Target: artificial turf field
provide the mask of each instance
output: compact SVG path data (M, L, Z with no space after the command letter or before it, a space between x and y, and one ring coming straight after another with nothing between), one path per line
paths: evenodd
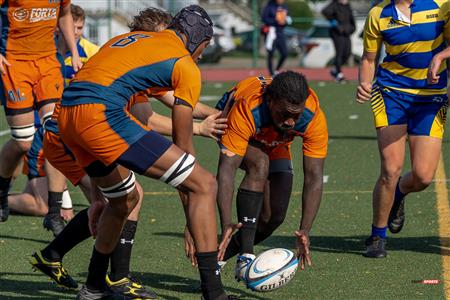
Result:
M268 293L251 292L233 280L233 261L225 267L222 278L227 291L246 299L450 299L450 243L447 181L442 170L450 172L450 146L448 136L444 141L443 147L444 167L439 174L439 180L431 185L426 191L408 196L406 204L406 225L401 233L388 239L388 258L377 260L361 257L365 239L370 232L371 216L371 192L379 170L379 160L369 104L361 105L354 102L355 84L338 85L333 83L315 82L310 84L319 95L322 107L327 115L330 136L329 155L326 162L324 192L320 210L311 233L311 247L313 267L300 271L288 285L276 291ZM184 256L182 233L184 228L184 215L176 193L171 188L153 180L140 178L146 194L133 250L132 266L133 274L147 286L155 290L162 299L200 299L198 274ZM27 258L33 251L43 248L53 236L42 229L42 218L12 215L7 223L0 223L0 299L73 299L76 293L59 288L40 273L32 272ZM300 214L300 200L303 180L301 168L301 145L299 139L294 146L295 181L288 214L284 223L269 239L256 248L257 253L272 247L294 248L293 231L298 227ZM85 278L93 243L90 239L78 246L65 256L64 265L77 281L83 282ZM218 149L212 140L195 138L197 156L202 165L215 172L217 165ZM203 94L208 100L220 95L233 83L218 83L204 85ZM87 203L78 190L71 188L75 208L80 211ZM435 285L415 284L415 280L436 279L442 281ZM23 178L14 185L13 191L21 191L24 182ZM154 102L155 111L168 111ZM7 128L2 117L1 131ZM439 215L441 219L441 231L439 231ZM409 167L409 161L405 162L405 168ZM438 202L441 211L438 215Z

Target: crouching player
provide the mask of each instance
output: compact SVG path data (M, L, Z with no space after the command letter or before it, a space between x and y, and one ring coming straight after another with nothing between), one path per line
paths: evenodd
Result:
M309 234L319 207L322 193L324 160L327 152L328 134L325 116L319 105L319 101L313 90L309 88L304 76L295 72L289 71L278 74L275 78L253 77L244 80L223 96L217 106L227 117L227 128L219 143L221 148L217 177L219 189L217 199L220 213L222 230L222 240L219 258L227 260L239 253L235 272L237 279L242 280L248 266L255 257L253 247L270 236L276 228L280 226L285 218L292 190L293 172L291 153L291 145L296 135L303 138L303 164L304 180L302 198L302 215L299 228L296 232L297 255L301 261L301 267L311 264L309 249ZM238 168L245 170L245 175L240 185L236 198L239 231L232 236L233 229L231 212L235 175Z

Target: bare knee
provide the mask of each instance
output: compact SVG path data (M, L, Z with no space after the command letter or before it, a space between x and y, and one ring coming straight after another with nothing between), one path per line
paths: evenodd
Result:
M116 199L107 199L109 200L109 204L114 215L119 218L124 219L126 219L130 214L133 210L139 201L139 195L136 189L133 190L133 191L128 194L124 197Z
M270 163L269 159L267 155L261 155L257 157L259 158L257 159L253 159L245 161L246 177L250 177L252 179L257 180L261 180L265 182L267 180L269 169L269 163Z
M26 154L31 148L32 142L30 141L20 141L12 139L13 140L11 140L14 146L17 150L19 152L23 154Z
M382 171L380 175L379 180L381 184L391 186L395 186L397 183L399 179L401 174L402 168L401 166L385 166Z
M428 187L432 182L434 176L435 175L429 172L421 172L413 171L412 174L414 184L417 190L422 190Z

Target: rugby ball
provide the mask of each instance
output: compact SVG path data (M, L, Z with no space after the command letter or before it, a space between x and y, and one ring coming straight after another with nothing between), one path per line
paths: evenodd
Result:
M294 276L297 270L298 264L298 260L293 252L287 249L279 248L274 248L266 251L257 256L251 264L247 272L246 280L247 282L247 287L255 291L262 292L268 292L280 288L289 282Z

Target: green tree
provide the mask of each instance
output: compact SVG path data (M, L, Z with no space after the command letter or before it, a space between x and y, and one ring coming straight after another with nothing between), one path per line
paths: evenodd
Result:
M304 0L287 0L286 2L288 6L289 10L289 15L293 18L293 22L292 26L298 29L303 30L309 29L312 26L313 14L311 10L308 5L308 2Z

